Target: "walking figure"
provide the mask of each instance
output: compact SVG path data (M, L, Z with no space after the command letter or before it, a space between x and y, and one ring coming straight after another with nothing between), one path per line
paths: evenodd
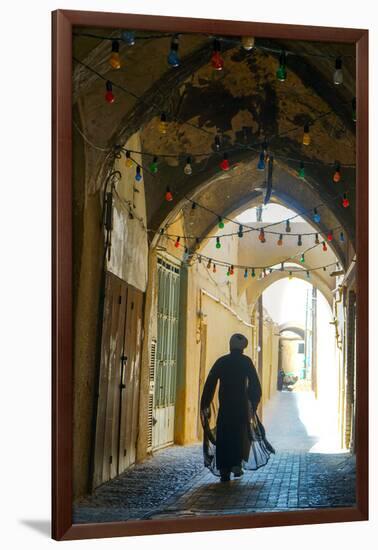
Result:
M231 472L236 477L240 477L244 473L243 469L255 470L267 464L271 453L276 453L265 437L265 430L257 415L257 409L262 394L260 382L255 368L250 358L242 353L248 344L247 338L241 334L234 334L230 340L230 353L217 359L210 371L205 383L201 399L200 409L201 421L204 432L203 449L204 463L215 475L220 476L220 481L225 482L230 481ZM219 385L218 398L219 402L219 410L216 416L213 400L218 381Z

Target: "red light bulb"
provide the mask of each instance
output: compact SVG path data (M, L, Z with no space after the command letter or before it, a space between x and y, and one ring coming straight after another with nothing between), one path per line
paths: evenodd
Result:
M220 43L217 39L216 41L215 39L213 47L213 52L211 58L211 63L214 69L217 70L222 70L224 65L224 61L221 55L220 50Z
M106 88L105 99L109 104L114 103L115 99L115 97L112 90L112 83L109 81L107 81L106 84Z
M329 232L327 235L327 239L330 243L333 239L333 233L334 232L330 231Z
M165 195L165 200L169 202L173 200L173 196L172 192L171 192L169 187L167 187Z
M176 241L175 242L175 248L179 248L180 244L180 237L177 237Z
M212 65L215 70L222 70L224 65L224 61L219 51L214 51L212 55L211 60Z
M345 208L349 207L350 203L349 199L348 199L346 194L344 194L342 202L343 207Z
M224 171L228 171L230 169L230 165L227 154L225 152L223 159L220 164L220 168Z
M232 275L234 274L234 267L232 264L229 271L231 276Z
M325 242L323 242L322 248L325 253L327 250L327 246Z

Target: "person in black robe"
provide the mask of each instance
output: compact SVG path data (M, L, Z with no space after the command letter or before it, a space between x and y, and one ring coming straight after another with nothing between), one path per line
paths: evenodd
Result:
M230 353L217 359L210 371L206 380L201 398L200 409L201 421L204 432L203 449L204 463L215 475L220 476L221 481L229 481L232 472L236 478L244 474L243 468L255 470L267 463L271 453L276 452L266 438L264 428L256 412L262 394L260 382L255 368L250 358L242 353L244 348L248 345L248 341L244 335L234 334L230 340ZM218 398L219 402L218 414L216 415L213 399L218 382L219 386Z

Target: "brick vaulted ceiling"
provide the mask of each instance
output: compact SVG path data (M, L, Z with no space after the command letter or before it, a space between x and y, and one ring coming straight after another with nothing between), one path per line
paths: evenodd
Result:
M73 43L73 56L113 82L121 85L125 90L114 88L116 102L110 105L104 101L105 82L82 64L74 62L73 68L74 119L91 142L105 148L124 144L136 131L140 131L142 151L146 153L182 155L159 160L159 172L154 177L144 170L148 226L156 230L181 208L187 213L190 207L184 197L189 197L223 215L231 215L261 201L265 173L257 171L258 142L265 138L275 159L272 201L280 201L295 210L303 211L323 202L320 232L340 224L354 243L355 201L355 167L343 168L341 181L336 184L332 181L333 163L355 164L355 127L352 117L352 100L355 95L355 51L352 45L295 41L284 42L256 39L257 48L250 52L233 43L222 43L222 54L225 62L223 71L214 71L210 64L211 42L207 36L181 34L180 42L181 65L177 68L168 67L167 58L171 37L163 37L140 40L131 48L121 43L122 68L115 72L108 64L111 41L75 36ZM86 192L94 192L100 190L105 170L109 168L110 156L85 145ZM221 135L222 148L231 149L229 156L231 170L223 173L219 168L220 155L214 154L209 158L193 157L193 174L187 177L183 172L186 156L213 152L215 134ZM218 220L210 213L198 208L195 213L196 236L204 236L213 230ZM279 57L268 49L285 49L298 55L287 55L287 80L280 83L275 76ZM336 56L342 56L344 84L337 86L332 82ZM311 146L302 146L303 125L311 123ZM167 112L168 132L162 136L158 131L160 113ZM300 160L311 161L305 166L306 176L303 181L297 174ZM108 30L85 28L86 33L110 36ZM346 209L342 207L341 198L346 191L352 205ZM175 199L169 203L163 199L168 184ZM192 234L193 220L191 215L191 227L187 223L186 232ZM147 166L151 158L146 156L143 164ZM327 116L315 121L321 114L329 112ZM114 29L113 35L118 37L121 31ZM77 35L85 31L77 28Z

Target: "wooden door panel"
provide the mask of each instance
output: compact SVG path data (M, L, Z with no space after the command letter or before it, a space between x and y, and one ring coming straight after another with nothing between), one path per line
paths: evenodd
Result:
M93 488L117 475L127 467L135 462L138 419L140 358L142 322L143 293L132 287L111 273L106 273L105 290L98 401L96 425ZM127 361L122 364L122 356L127 356Z

